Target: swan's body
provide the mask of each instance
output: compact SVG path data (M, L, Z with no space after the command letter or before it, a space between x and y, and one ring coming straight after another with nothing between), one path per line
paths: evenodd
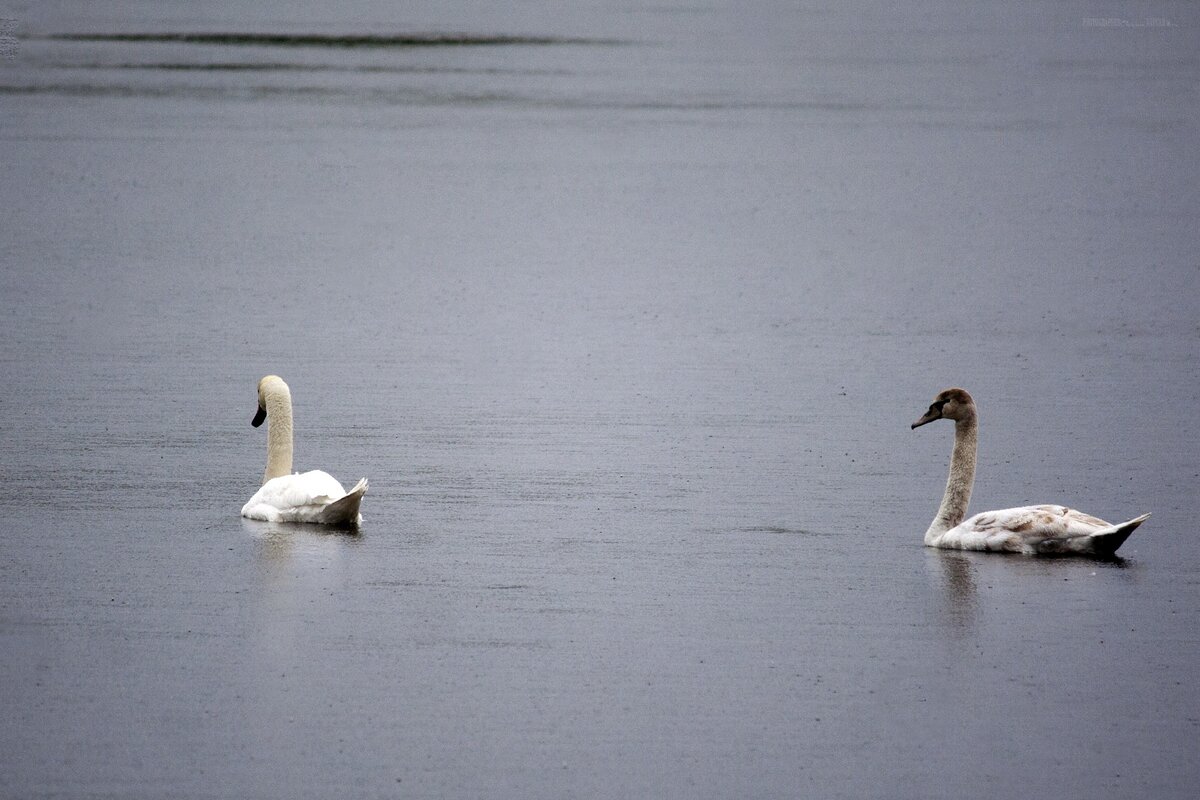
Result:
M268 458L262 486L242 508L241 515L251 519L275 522L295 522L355 526L362 522L359 507L369 484L364 477L348 492L329 474L319 470L292 474L292 408L289 388L281 378L271 375L263 378L258 385L259 409L251 425L260 426L264 418L268 421Z
M1100 519L1064 506L1041 505L1010 508L976 514L949 530L939 531L932 526L924 538L927 546L951 549L980 550L1034 554L1071 554L1111 555L1149 514L1143 515L1118 525L1112 525Z
M250 519L274 522L295 522L342 525L358 525L361 521L359 510L360 501L367 488L367 480L362 478L348 494L339 482L326 472L316 470L273 478L261 487L242 509L241 515Z
M955 420L955 441L945 493L937 514L925 534L924 541L927 546L951 549L978 550L1032 554L1069 554L1112 555L1132 532L1150 515L1146 514L1116 525L1065 506L1045 505L1019 507L981 513L964 520L973 485L977 454L978 427L976 407L969 393L954 387L940 393L924 416L912 425L913 429L938 419Z

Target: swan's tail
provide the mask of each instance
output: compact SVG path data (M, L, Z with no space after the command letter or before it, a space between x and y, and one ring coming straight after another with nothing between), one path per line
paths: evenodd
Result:
M362 478L346 495L325 507L321 512L318 522L325 524L348 526L357 526L361 521L359 510L362 497L367 492L368 482L366 478Z
M1110 556L1115 554L1117 550L1137 527L1151 515L1147 513L1125 522L1120 523L1101 530L1088 536L1087 539L1091 545L1092 552L1098 555Z

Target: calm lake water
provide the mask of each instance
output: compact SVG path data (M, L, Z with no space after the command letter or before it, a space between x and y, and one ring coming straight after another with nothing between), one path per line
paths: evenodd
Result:
M373 3L0 3L0 479L0 795L13 798L1194 797L1200 782L1200 530L1200 365L1200 11L1188 4L814 3L596 3L579 4ZM920 541L940 498L953 434L948 423L908 429L940 388L965 385L981 406L981 454L973 510L1059 501L1114 521L1153 511L1113 563L927 551ZM295 395L297 467L372 481L359 536L244 521L237 514L263 472L265 432L250 427L258 378L280 373Z

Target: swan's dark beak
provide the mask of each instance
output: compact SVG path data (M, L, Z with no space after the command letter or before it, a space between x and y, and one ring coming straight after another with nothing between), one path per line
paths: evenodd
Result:
M922 417L912 424L911 429L927 424L938 419L942 418L941 406L928 410Z
M259 405L256 413L251 423L253 427L258 427L263 423L266 418L267 413L265 408L263 406Z

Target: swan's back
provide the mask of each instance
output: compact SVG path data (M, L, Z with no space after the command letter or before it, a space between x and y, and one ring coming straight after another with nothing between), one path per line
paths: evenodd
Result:
M242 516L252 519L276 522L306 522L326 524L355 524L360 520L359 503L367 488L366 479L361 480L348 494L336 479L324 471L314 470L309 472L280 476L267 481L243 507Z

